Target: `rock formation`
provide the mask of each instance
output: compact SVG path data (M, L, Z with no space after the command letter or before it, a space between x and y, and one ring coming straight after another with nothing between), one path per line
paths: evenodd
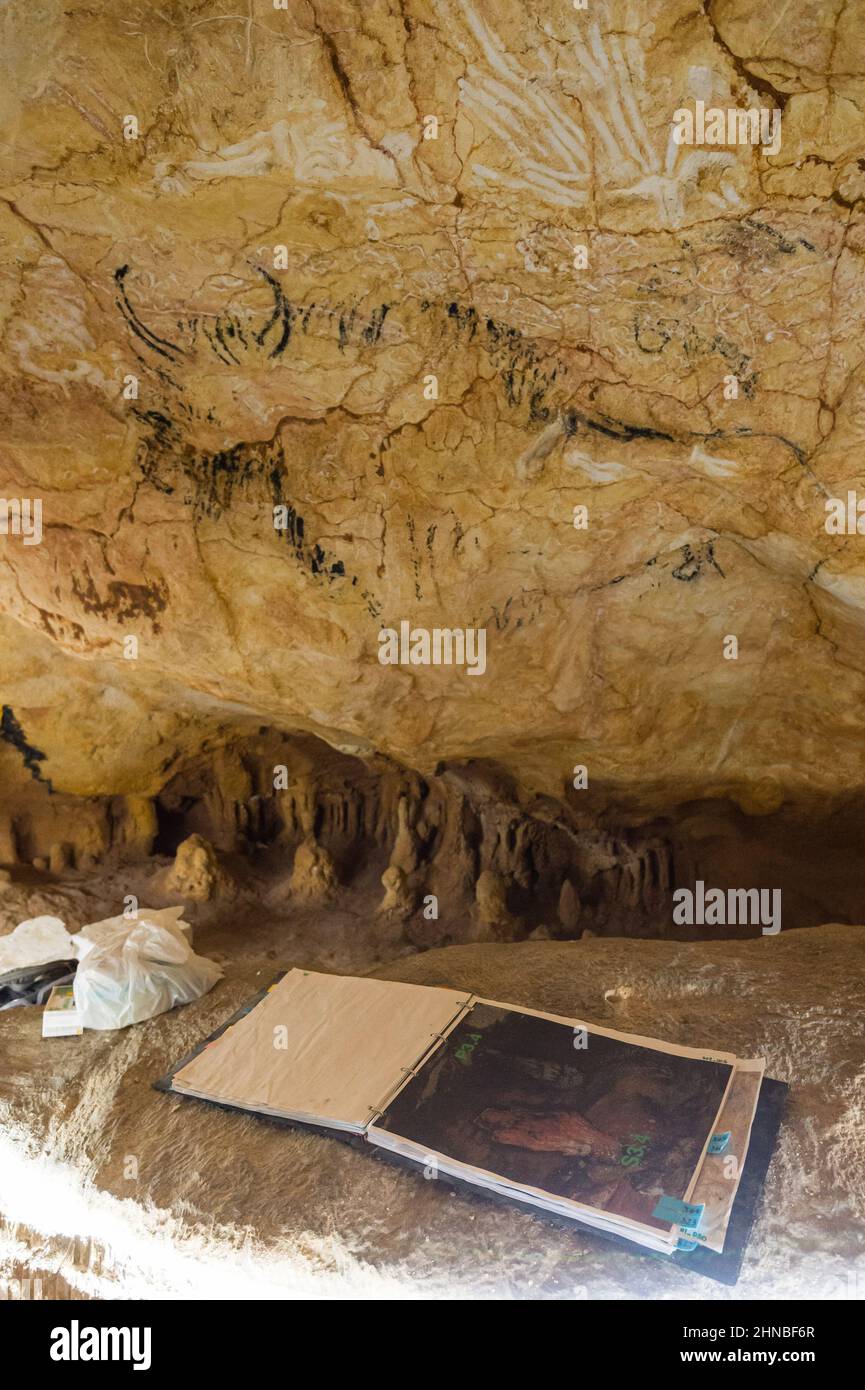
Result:
M490 868L482 870L478 877L476 887L476 909L479 922L482 927L489 929L483 934L488 936L505 933L513 921L507 904L507 881Z
M166 892L194 902L206 902L215 896L220 889L226 886L212 845L200 835L194 834L183 841L178 848L174 863L166 881Z
M160 1094L141 1078L160 1074L259 989L268 963L261 950L238 957L236 931L227 928L218 939L232 950L232 967L215 991L193 1004L118 1035L85 1034L86 1047L57 1049L54 1087L31 1084L45 1054L37 1010L0 1012L0 1047L15 1063L0 1071L0 1162L12 1178L1 1194L14 1225L13 1251L44 1279L44 1297L51 1297L57 1275L91 1296L306 1296L600 1298L712 1298L729 1292L696 1276L623 1251L587 1233L548 1225L539 1217L472 1197L450 1196L442 1183L403 1171L339 1142ZM383 977L458 988L610 1027L713 1047L720 1035L740 1055L765 1054L769 1074L792 1085L785 1122L735 1295L740 1299L863 1298L865 1271L860 1234L865 1211L861 1156L861 983L865 969L865 935L860 928L830 925L748 942L542 941L520 945L475 944L425 952L378 968ZM313 933L292 959L306 968L321 968L321 945ZM90 1240L69 1240L69 1212L78 1214ZM135 1179L124 1166L129 1154L139 1157Z
M308 837L301 842L296 851L291 879L291 890L300 900L315 901L325 901L334 895L336 880L333 862L329 854L320 847L312 837Z
M0 1273L18 1259L85 1295L307 1294L697 1297L679 1272L540 1225L527 1215L462 1203L333 1142L190 1105L183 1115L149 1084L286 964L448 985L633 1032L766 1056L769 1072L795 1088L740 1290L744 1297L863 1296L862 1028L865 736L865 18L860 4L759 5L717 0L259 0L125 5L106 0L8 0L3 10L0 187L0 934L43 914L77 928L135 905L182 903L227 976L213 996L112 1037L88 1034L47 1054L35 1008L1 1013ZM778 893L778 928L673 912L679 891ZM93 1242L69 1251L70 1210Z
M375 849L393 869L385 901L403 910L438 884L471 908L480 874L500 877L514 920L578 931L572 905L555 908L567 879L590 929L652 934L670 925L670 889L702 868L723 885L745 862L751 882L783 883L790 924L862 916L846 865L862 855L865 564L857 524L831 527L827 506L855 491L863 421L865 27L857 7L801 13L781 30L772 11L731 0L520 4L515 0L404 0L399 6L326 0L227 11L216 2L130 13L108 0L74 0L60 9L12 0L6 10L2 117L16 137L3 154L0 484L0 861L54 875L174 853L181 838L201 832L226 854L333 841L339 872ZM742 139L676 144L676 113L701 106L740 114ZM381 634L446 632L451 664L382 663ZM305 747L278 790L257 756L267 737ZM781 124L778 141L749 137L752 117ZM483 631L485 650L473 669L458 643ZM344 769L361 763L367 784L345 787Z

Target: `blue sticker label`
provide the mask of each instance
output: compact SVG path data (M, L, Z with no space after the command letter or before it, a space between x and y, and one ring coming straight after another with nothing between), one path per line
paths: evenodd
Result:
M708 1147L709 1154L719 1154L724 1152L728 1146L731 1136L731 1131L716 1133L712 1138Z
M668 1196L661 1196L652 1214L655 1218L675 1224L687 1230L697 1230L705 1210L705 1204L688 1203Z

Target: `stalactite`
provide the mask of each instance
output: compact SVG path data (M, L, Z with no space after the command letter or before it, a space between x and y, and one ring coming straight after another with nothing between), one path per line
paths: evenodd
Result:
M173 856L180 842L198 834L220 853L231 852L263 864L272 884L291 881L291 867L302 844L313 879L318 865L329 890L338 891L337 878L350 885L372 868L374 881L391 868L380 898L387 915L408 912L405 931L421 945L461 937L479 917L478 880L488 873L480 891L484 914L504 936L526 935L542 924L558 936L578 936L582 931L643 936L674 935L670 902L673 885L706 876L706 847L723 841L724 818L718 810L692 818L698 833L692 841L679 837L674 823L596 827L584 816L578 824L548 797L522 807L495 771L481 765L448 769L426 778L378 758L366 764L306 737L273 734L202 752L178 768L156 796L75 799L30 779L22 785L20 809L0 823L0 865L41 864L58 876L92 870L93 866L140 861L151 852ZM437 918L413 923L427 894L439 902ZM287 768L287 786L275 780L275 769Z

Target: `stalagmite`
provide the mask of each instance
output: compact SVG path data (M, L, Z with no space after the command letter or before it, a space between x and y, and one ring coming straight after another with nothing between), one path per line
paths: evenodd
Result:
M183 841L178 848L172 868L166 880L166 888L169 893L198 902L206 902L213 898L219 890L225 891L228 883L221 871L213 846L201 836L196 834Z
M299 901L325 901L334 896L337 886L335 867L330 854L318 844L312 836L307 836L298 846L295 854L290 883L291 891Z

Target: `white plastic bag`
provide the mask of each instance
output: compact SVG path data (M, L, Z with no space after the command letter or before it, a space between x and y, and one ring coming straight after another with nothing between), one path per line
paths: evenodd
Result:
M61 918L45 915L21 922L12 932L0 938L0 974L14 970L54 961L75 958L75 948Z
M192 925L182 920L183 906L173 906L161 909L138 908L134 917L127 917L124 913L89 924L71 937L74 955L81 961L96 946L102 945L111 940L119 933L130 933L140 921L145 921L157 925L170 925L178 927L192 946Z
M79 965L74 981L74 997L83 1027L94 1029L118 1029L149 1019L176 1006L204 996L223 975L221 967L214 962L193 952L182 931L173 925L140 919L130 930L127 924L89 950Z

